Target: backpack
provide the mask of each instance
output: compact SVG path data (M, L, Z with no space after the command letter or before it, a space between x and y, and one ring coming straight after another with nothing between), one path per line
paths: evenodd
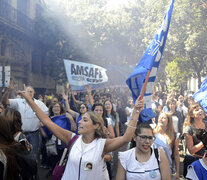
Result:
M31 152L26 151L22 153L16 153L16 160L18 165L19 179L24 180L35 180L37 176L37 163L35 159L34 154Z
M156 157L159 168L160 171L160 169L159 162L160 164L159 160L159 156L158 149L156 148L154 148L155 157Z

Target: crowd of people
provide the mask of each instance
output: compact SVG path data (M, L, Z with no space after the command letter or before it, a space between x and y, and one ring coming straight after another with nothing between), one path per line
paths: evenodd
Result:
M72 138L78 134L78 138L71 149L62 179L87 179L120 180L125 179L129 180L138 179L177 179L184 178L193 179L203 177L207 177L207 161L205 157L207 149L207 136L201 135L201 129L204 135L207 130L207 126L206 115L201 106L195 102L191 95L187 94L166 93L157 91L152 94L152 109L155 115L152 120L152 124L144 123L139 123L138 119L141 111L144 107L144 101L138 98L134 104L128 88L117 89L92 90L90 86L86 86L86 92L75 92L71 90L64 92L60 95L38 95L36 100L35 92L32 86L25 86L23 91L18 91L16 98L11 99L10 94L14 89L13 83L11 79L9 86L1 98L0 111L0 179L39 179L37 162L41 161L41 168L48 168L48 173L45 179L51 175L56 164L61 158L63 152ZM181 167L180 153L182 147L185 153L183 164ZM203 167L202 174L198 171ZM15 170L11 168L15 166Z

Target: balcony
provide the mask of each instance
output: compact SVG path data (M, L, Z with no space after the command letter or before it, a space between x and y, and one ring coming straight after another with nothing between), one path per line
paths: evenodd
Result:
M0 23L6 24L7 26L11 26L11 27L28 34L32 33L34 28L34 24L33 20L28 17L28 16L16 9L6 2L1 0L0 1Z

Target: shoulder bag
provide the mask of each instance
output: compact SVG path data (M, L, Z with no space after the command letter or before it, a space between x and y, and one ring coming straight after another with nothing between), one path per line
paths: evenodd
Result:
M70 141L67 147L67 149L66 147L63 153L60 161L58 161L53 171L52 175L52 179L55 180L61 180L63 174L66 166L69 154L72 147L76 140L77 140L78 136L79 135L75 135Z

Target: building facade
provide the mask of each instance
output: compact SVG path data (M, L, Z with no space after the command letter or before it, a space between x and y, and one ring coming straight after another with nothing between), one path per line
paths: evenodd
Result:
M38 42L38 40L35 36L34 30L35 20L40 15L43 10L43 3L39 0L0 0L0 66L10 66L11 72L11 76L14 80L16 85L16 89L22 89L24 84L34 86L36 93L44 93L48 90L51 91L55 91L56 85L54 80L48 75L44 71L44 60L46 56L45 46Z

